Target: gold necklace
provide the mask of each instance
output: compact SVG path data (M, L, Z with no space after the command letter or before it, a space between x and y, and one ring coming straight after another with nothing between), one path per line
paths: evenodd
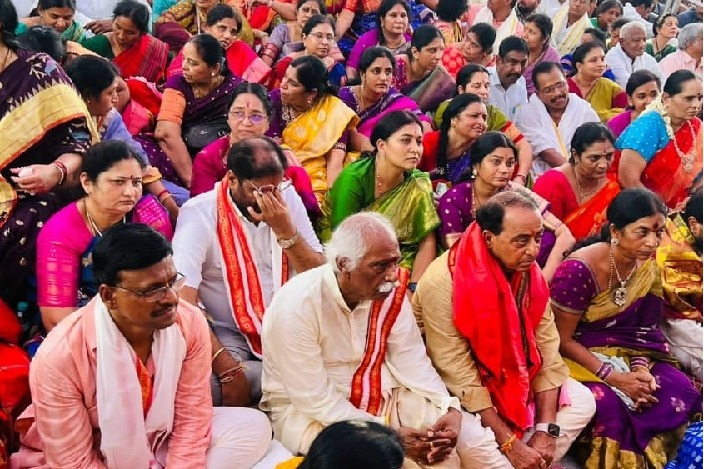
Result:
M576 169L575 170L574 166L572 167L578 191L579 202L581 206L582 201L586 198L593 195L597 190L599 186L599 185L598 181L596 187L591 191L587 193L583 192L581 184L578 177Z
M672 138L676 152L682 163L683 169L687 172L691 172L692 170L695 159L694 152L694 144L688 153L684 153L679 147L676 136ZM693 126L690 121L685 121L689 128L692 138L693 144L696 140L696 136L694 131Z
M613 253L613 249L610 245L609 250L609 256L610 266L608 288L612 290L613 272L615 271L619 286L614 290L612 298L614 303L619 307L623 307L626 303L627 299L627 292L626 285L636 270L637 262L635 263L631 271L625 279L622 279L616 265Z
M86 214L87 219L89 223L92 233L97 236L102 237L103 233L98 227L94 219L88 210L86 201L84 199L83 203ZM126 215L124 215L120 223L126 223Z

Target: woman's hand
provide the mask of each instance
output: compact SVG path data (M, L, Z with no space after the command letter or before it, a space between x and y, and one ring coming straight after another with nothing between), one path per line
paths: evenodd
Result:
M61 170L59 167L53 164L47 165L33 165L25 167L9 169L15 176L11 178L19 189L31 195L39 193L45 193L49 192L58 185L63 178Z
M607 379L607 384L617 388L633 400L637 409L650 407L659 400L652 395L658 389L654 379L646 370L638 370L635 372L615 372Z

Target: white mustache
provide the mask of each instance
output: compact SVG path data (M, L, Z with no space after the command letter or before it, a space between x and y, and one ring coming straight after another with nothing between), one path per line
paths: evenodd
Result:
M377 291L380 293L387 293L391 292L394 288L396 288L400 286L400 282L396 281L397 282L385 282L378 287Z

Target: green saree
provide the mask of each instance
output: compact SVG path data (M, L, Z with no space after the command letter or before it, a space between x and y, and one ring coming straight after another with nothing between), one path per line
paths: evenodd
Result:
M432 195L432 187L428 174L417 170L407 172L403 182L390 191L375 199L375 157L366 157L355 162L343 169L325 198L323 205L323 218L320 225L322 241L328 241L334 229L348 216L363 211L374 211L387 217L395 228L402 255L401 266L411 270L419 244L426 236L440 225L440 220L436 212Z

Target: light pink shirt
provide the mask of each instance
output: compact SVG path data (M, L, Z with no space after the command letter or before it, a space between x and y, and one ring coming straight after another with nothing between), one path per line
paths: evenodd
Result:
M659 64L662 72L664 82L673 73L681 69L690 70L702 78L702 60L698 61L682 50L678 50L675 52L670 54L661 60Z
M98 422L96 384L96 340L94 310L95 300L61 321L42 344L31 365L30 384L33 403L18 420L33 418L34 422L22 439L22 448L12 458L11 468L96 469L106 468L99 450L101 434ZM168 454L165 467L183 469L201 469L206 467L206 454L211 440L212 402L210 390L211 362L211 346L208 327L202 313L182 300L178 306L176 323L183 333L187 349L176 391L173 429L168 438Z

